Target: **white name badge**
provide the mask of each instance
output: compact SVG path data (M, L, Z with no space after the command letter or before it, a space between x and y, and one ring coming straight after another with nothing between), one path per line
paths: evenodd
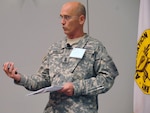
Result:
M80 58L80 60L83 56L86 50L87 49L77 48L73 48L73 50L71 52L69 57Z

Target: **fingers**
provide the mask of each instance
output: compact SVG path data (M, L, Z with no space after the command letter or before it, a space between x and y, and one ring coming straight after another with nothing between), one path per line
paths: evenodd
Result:
M58 91L65 94L68 96L72 96L74 92L73 84L71 83L65 83L62 89Z
M14 64L11 62L6 62L5 64L4 62L3 69L6 73L7 73L11 72L13 69L14 68Z
M12 62L7 62L3 64L3 69L4 71L9 77L14 78L15 73L16 75L17 70L18 69L14 68L14 63Z

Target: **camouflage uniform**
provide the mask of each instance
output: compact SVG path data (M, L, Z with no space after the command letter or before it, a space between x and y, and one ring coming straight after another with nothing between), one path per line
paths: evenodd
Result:
M112 86L114 82L115 77L119 74L111 58L106 51L105 47L103 46L101 42L97 40L90 37L86 34L84 38L77 43L72 45L72 47L68 48L66 42L66 40L61 41L52 45L49 50L47 55L45 56L43 60L40 68L37 74L36 75L28 76L21 74L21 80L18 84L22 85L29 90L33 90L31 91L37 90L41 88L53 85L62 85L67 82L72 82L74 86L74 95L72 96L67 96L63 94L56 92L50 93L49 100L46 107L45 108L44 113L97 113L98 111L98 94L104 93L109 90ZM72 50L72 48L82 48L86 49L86 51L82 59L69 57L70 54Z

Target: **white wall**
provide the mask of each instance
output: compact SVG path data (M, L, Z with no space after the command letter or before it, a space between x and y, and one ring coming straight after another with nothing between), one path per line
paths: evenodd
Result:
M95 1L90 1L90 33L91 36L98 38L102 41L113 58L117 66L119 71L119 75L116 80L114 85L111 90L107 93L103 95L99 95L99 105L101 113L132 113L133 111L133 102L132 104L133 98L133 78L135 70L136 45L137 36L138 20L138 14L139 0L93 0Z
M13 61L20 71L21 72L30 75L36 72L41 62L42 58L47 51L50 44L63 38L64 36L60 23L59 18L59 12L62 5L64 2L72 0L5 0L0 0L0 65L2 66L5 61ZM133 80L135 61L136 45L138 14L139 0L89 0L89 32L92 37L97 38L102 41L113 58L118 68L120 74L117 78L113 87L110 91L105 94L99 95L99 113L132 113L133 87ZM29 91L22 87L15 85L11 79L7 77L1 68L0 73L0 113L42 113L45 106L48 100L48 94L37 95L29 97L25 96ZM78 0L85 4L87 4L87 0ZM85 26L85 30L87 33L87 22Z

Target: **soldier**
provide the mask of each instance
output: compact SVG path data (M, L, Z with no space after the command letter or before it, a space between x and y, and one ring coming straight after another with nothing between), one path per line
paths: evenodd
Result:
M42 62L40 67L37 73L31 76L27 76L19 72L15 66L13 62L8 62L4 63L3 69L8 76L14 79L15 83L23 86L27 89L31 91L35 91L48 86L57 85L64 86L59 91L51 92L49 96L49 100L45 108L44 113L98 113L98 95L107 92L111 88L118 73L115 65L112 59L108 54L105 47L103 45L99 40L92 38L86 33L84 32L83 28L86 18L86 11L84 5L79 2L66 2L62 7L60 14L61 22L63 30L66 35L65 39L54 44L50 46L50 47Z

